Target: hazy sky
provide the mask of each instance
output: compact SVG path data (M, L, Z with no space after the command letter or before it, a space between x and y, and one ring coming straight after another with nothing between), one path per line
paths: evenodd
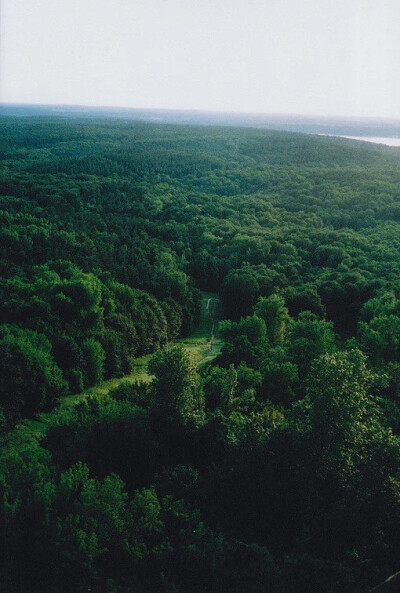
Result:
M45 103L198 109L251 112L400 117L400 0L0 0L1 11L0 66L0 98L1 102Z

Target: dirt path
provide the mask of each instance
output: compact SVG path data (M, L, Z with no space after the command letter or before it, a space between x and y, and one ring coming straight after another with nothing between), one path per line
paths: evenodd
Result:
M107 380L78 394L67 396L63 398L58 408L48 413L41 413L34 419L24 419L9 434L6 440L19 442L43 437L48 427L54 425L59 417L66 413L68 409L85 400L90 396L107 397L108 393L123 382L145 381L150 383L151 377L147 371L147 365L152 354L136 359L131 373L120 378L115 378ZM210 361L218 355L222 346L222 342L216 335L216 328L218 323L219 297L212 293L203 293L201 313L199 326L190 336L177 340L176 344L182 344L190 353L197 365Z
M215 305L218 301L219 300L215 297L209 297L207 301L206 309L210 317L211 323L211 327L209 344L209 350L211 353L214 339L215 339L215 327L216 323L215 314ZM214 308L211 306L210 308L210 303L214 303Z

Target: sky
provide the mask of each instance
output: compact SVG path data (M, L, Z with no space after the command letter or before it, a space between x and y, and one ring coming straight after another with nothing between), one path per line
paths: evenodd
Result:
M110 106L145 108L190 109L260 113L386 117L400 118L400 0L0 0L0 102Z

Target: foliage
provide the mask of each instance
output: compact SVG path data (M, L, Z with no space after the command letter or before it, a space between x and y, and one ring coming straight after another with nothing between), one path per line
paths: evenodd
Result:
M399 155L397 150L338 139L249 129L173 126L98 119L0 118L0 371L0 562L1 586L11 593L68 593L92 590L101 593L220 593L248 591L252 593L363 593L398 570L398 535L400 528L400 250ZM219 356L196 367L183 347L170 345L179 336L189 336L199 323L200 289L220 293L226 319L212 333L224 342ZM150 383L126 381L136 357L149 354ZM56 408L61 398L96 384L113 377L113 390L92 389ZM17 426L31 416L30 431Z
M183 347L178 345L170 349L160 350L153 355L148 364L149 372L155 377L153 382L154 396L154 407L159 409L169 417L174 420L186 423L200 418L202 405L202 399L198 377L195 367L188 354Z

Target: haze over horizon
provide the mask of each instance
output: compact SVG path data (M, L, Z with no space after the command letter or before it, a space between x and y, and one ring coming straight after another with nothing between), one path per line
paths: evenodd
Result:
M171 109L263 114L318 116L400 118L400 3L396 0L383 0L379 3L368 0L322 0L317 4L310 0L229 0L193 2L186 0L114 0L112 4L106 0L34 0L1 0L0 81L0 101L10 103L127 107L147 109Z

